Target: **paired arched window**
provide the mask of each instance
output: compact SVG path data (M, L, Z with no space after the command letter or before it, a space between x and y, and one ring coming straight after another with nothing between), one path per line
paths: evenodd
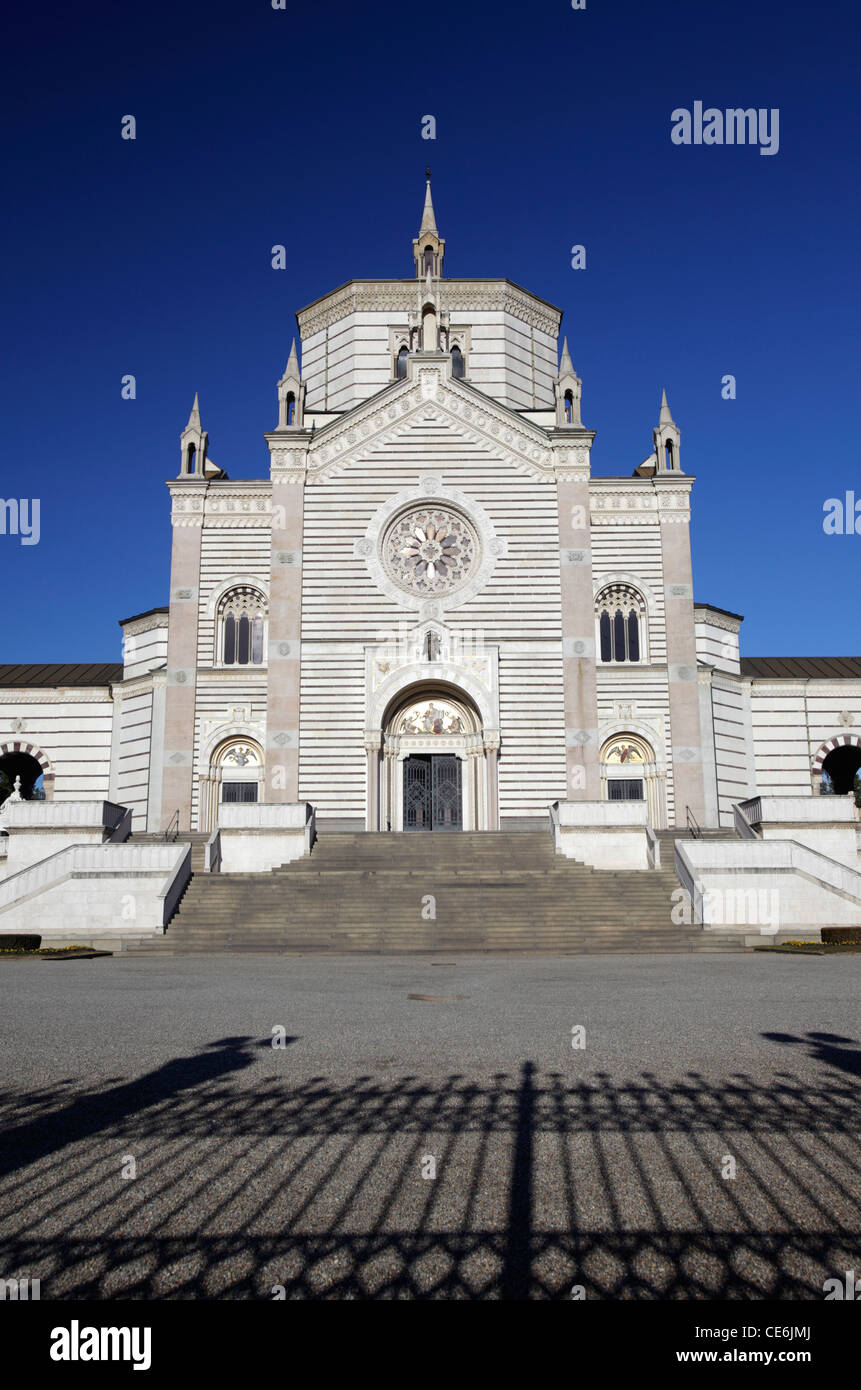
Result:
M452 366L452 377L456 379L463 379L465 374L464 356L461 349L456 343L452 348L451 354Z
M596 604L600 658L602 662L641 662L644 658L643 648L645 633L645 605L637 591L627 585L616 584L606 589L597 595Z
M266 610L264 596L251 586L243 586L230 591L221 602L219 616L219 643L221 663L225 665L263 665L265 648L265 624Z

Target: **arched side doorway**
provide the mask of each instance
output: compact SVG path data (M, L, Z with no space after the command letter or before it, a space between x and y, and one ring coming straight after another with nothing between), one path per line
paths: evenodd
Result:
M656 760L654 749L644 737L632 733L620 732L607 739L601 748L601 799L621 801L637 800L647 802L649 824L654 828L663 828L666 824L665 777Z
M861 739L853 735L840 735L830 740L820 748L814 760L813 768L814 788L821 794L845 795L854 794L857 800L861 793Z
M231 737L218 744L211 753L208 771L200 777L199 827L203 831L213 830L217 824L219 806L223 803L249 802L253 803L264 800L264 759L262 747L256 740L248 737Z
M0 804L12 793L16 777L21 779L20 793L23 799L53 799L54 775L47 757L38 748L24 741L0 742Z
M420 832L496 829L498 825L497 759L498 739L485 737L479 710L463 690L435 683L402 691L385 713L380 737L367 739L369 768L368 829Z

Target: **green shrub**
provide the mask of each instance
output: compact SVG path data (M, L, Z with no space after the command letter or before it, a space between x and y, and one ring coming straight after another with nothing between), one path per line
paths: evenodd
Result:
M861 927L829 927L821 929L821 938L823 943L861 943Z
M40 935L18 934L0 933L0 950L38 950L42 939Z

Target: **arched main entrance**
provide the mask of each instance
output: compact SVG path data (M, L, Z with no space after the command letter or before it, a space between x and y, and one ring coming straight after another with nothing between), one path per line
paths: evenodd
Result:
M496 752L493 740L485 740L480 713L471 699L461 690L440 683L413 687L400 693L385 713L378 749L369 747L369 828L394 831L433 832L488 829L497 827ZM373 786L377 778L379 816L375 824Z

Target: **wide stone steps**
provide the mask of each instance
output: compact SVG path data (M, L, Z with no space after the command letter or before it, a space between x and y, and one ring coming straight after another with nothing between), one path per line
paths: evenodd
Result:
M267 874L207 874L195 872L166 936L132 946L129 953L288 952L398 952L411 953L688 951L742 949L741 934L716 936L672 922L673 894L680 887L672 869L604 872L555 855L549 833L502 832L474 834L323 834L310 856Z

